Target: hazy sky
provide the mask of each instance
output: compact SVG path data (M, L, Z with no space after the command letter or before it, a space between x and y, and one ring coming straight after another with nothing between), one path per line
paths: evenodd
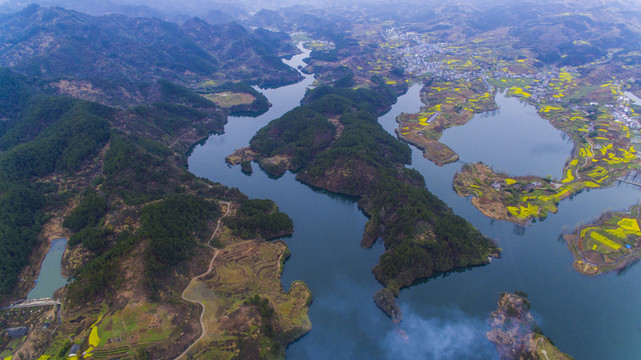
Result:
M94 14L94 15L108 12L119 11L119 5L142 5L150 8L162 10L169 13L195 16L214 9L220 10L234 16L239 16L242 12L253 13L261 9L275 9L297 4L320 7L331 5L338 6L344 5L363 4L373 5L377 3L396 3L400 2L407 3L417 2L423 5L431 3L440 6L449 3L469 3L481 8L502 3L511 4L518 2L525 2L538 3L542 0L189 0L185 1L167 0L0 0L0 12L11 12L16 11L32 3L36 3L45 6L51 6L58 5L69 9L73 9ZM610 5L614 3L637 6L641 4L641 0L545 0L549 2L557 2L565 5L573 4L579 8L584 7L591 7L597 5ZM239 8L244 11L238 12Z
M223 1L199 0L180 1L164 0L0 0L0 5L5 5L17 10L32 3L36 3L45 6L50 6L57 5L68 8L78 9L95 7L96 9L101 8L106 8L121 5L143 5L148 7L172 12L185 13L196 13L216 8L232 6L242 8L245 10L255 11L261 8L267 8L274 9L279 7L291 5L297 2L306 4L310 3L309 1L289 0L245 0Z

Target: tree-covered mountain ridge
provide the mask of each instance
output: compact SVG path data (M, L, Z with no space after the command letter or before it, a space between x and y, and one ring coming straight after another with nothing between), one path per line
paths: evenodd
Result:
M61 325L55 328L36 327L27 336L23 346L13 346L10 352L16 360L37 358L43 351L55 358L65 357L73 339L88 349L86 341L94 323L104 317L100 334L127 309L140 309L142 317L149 308L161 315L152 325L142 321L140 338L135 340L137 355L152 358L174 358L195 341L200 331L197 304L181 300L181 293L195 276L205 272L217 249L232 248L217 257L223 263L244 255L232 250L250 246L256 249L257 262L247 264L250 275L262 268L279 269L288 247L282 242L268 242L263 239L292 233L292 221L269 200L249 200L240 192L195 176L187 171L185 153L192 144L212 131L222 131L227 115L212 102L187 88L164 80L157 80L149 86L153 102L122 109L64 96L52 96L42 92L38 82L3 67L0 71L0 180L0 234L0 303L4 305L24 297L34 284L41 263L52 239L63 236L69 239L63 259L63 272L74 280L55 295L63 303ZM235 320L220 325L223 332L236 334L219 345L226 350L232 343L241 354L267 350L276 357L283 357L286 345L309 330L307 314L309 291L303 283L297 283L295 293L285 293L280 284L278 270L261 276L269 285L254 284L251 292L245 293L227 289L226 318ZM12 312L0 315L0 328L10 327L22 320ZM245 322L258 322L263 325L252 333L238 332ZM294 313L279 308L280 302L297 303ZM43 312L35 311L33 321L44 321ZM95 350L108 355L114 346ZM7 342L0 337L0 351L6 350ZM158 335L154 329L162 329L162 341L158 343Z
M100 102L121 105L130 105L144 101L147 97L147 86L155 80L162 78L192 87L205 83L229 81L242 81L267 87L293 83L301 79L298 72L282 63L278 56L296 53L296 49L290 45L288 36L263 30L251 31L234 22L211 25L197 18L189 19L180 25L153 18L132 18L117 14L96 17L57 7L47 8L32 5L19 12L0 17L0 66L8 67L18 73L36 78L55 92Z

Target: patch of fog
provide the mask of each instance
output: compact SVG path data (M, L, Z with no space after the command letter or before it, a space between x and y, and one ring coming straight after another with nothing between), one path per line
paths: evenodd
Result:
M387 334L383 344L388 359L402 360L409 359L451 360L458 359L498 359L496 348L486 337L486 333L489 329L487 320L467 316L459 310L445 310L443 315L444 319L437 317L423 317L410 311L408 306L401 307L405 318L396 329Z

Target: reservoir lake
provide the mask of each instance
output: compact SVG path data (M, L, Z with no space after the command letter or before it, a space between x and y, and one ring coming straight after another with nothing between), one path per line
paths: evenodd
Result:
M439 167L423 158L421 151L414 147L411 167L423 174L429 189L486 235L496 240L503 251L502 257L485 266L441 275L402 290L398 300L404 315L403 323L395 325L373 304L372 295L382 287L370 272L384 250L380 242L371 249L360 248L360 241L366 219L354 199L311 188L295 180L295 175L289 172L277 179L269 177L253 163L254 172L250 177L225 163L224 158L236 149L247 146L252 136L270 121L299 105L305 91L313 82L312 75L305 75L301 82L276 89L261 90L273 105L268 112L258 117L230 117L223 134L215 134L192 149L188 167L195 175L238 188L250 198L271 198L294 222L294 236L285 239L291 252L282 276L283 287L287 290L293 280L306 281L314 297L309 313L313 330L287 348L287 359L498 359L494 345L485 338L490 313L494 311L501 292L519 290L528 293L534 315L544 332L560 349L578 359L636 359L641 357L641 281L641 267L634 266L621 273L607 274L592 278L578 274L572 267L573 258L560 235L599 216L605 210L623 210L638 202L641 195L639 188L624 183L607 189L586 191L560 203L558 214L549 214L548 219L522 227L503 221L494 221L481 214L467 198L459 197L452 189L452 179L463 164L459 162ZM534 107L497 93L499 110L475 116L467 125L446 130L440 140L458 153L464 162L480 161L515 176L529 174L561 178L563 165L572 151L572 145L563 134L537 115ZM414 113L420 109L419 86L414 84L378 122L392 135L397 125L395 119L401 112ZM309 51L284 62L293 67L304 66L302 60Z
M27 294L27 299L43 298L48 297L52 297L55 291L66 284L67 280L62 276L61 269L61 261L67 242L65 238L59 238L53 240L42 264L40 270L35 287Z

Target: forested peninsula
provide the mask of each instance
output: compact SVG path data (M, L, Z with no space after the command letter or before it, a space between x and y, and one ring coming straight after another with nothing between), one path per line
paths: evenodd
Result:
M358 205L369 217L361 242L362 246L369 247L379 238L383 240L386 250L373 270L375 277L386 287L375 296L376 303L395 320L400 320L400 314L393 300L401 288L440 272L488 263L491 257L499 256L500 250L495 243L476 230L466 221L453 213L449 207L425 188L425 180L419 173L403 166L411 162L411 149L386 132L377 121L378 116L389 108L396 98L395 92L375 76L371 81L376 85L371 89L352 89L321 86L307 93L300 106L268 124L251 139L249 148L237 151L232 162L255 160L270 174L278 176L288 169L297 173L296 178L309 185L337 193L359 197Z

